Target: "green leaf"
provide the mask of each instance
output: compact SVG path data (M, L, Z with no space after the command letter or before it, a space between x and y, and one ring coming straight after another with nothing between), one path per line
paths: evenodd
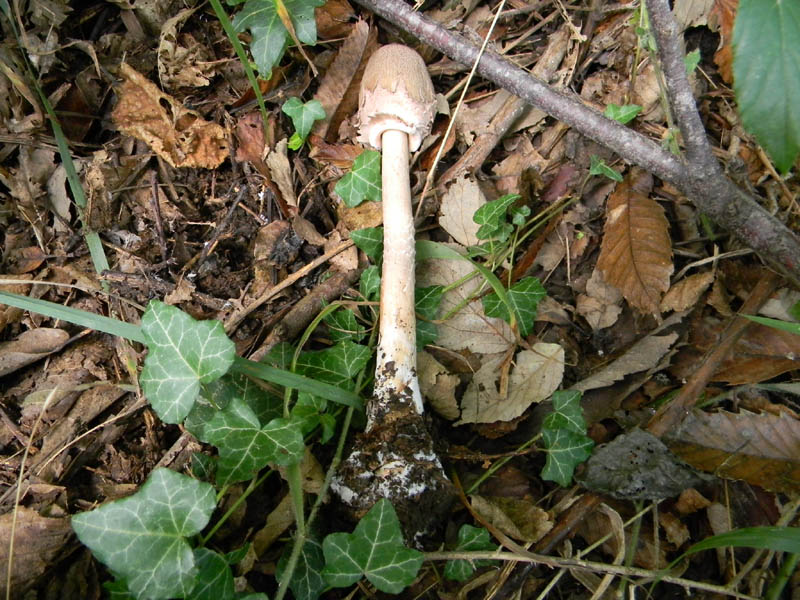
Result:
M296 97L292 97L285 102L282 107L282 111L290 117L292 121L297 135L300 141L300 146L304 142L316 120L324 119L326 115L321 103L316 99L303 103Z
M308 377L336 385L348 384L366 364L372 355L368 347L348 341L343 341L330 348L318 351L303 352L297 360L297 370Z
M606 108L603 114L608 118L612 119L622 124L625 124L633 120L642 111L642 106L632 104L619 106L611 102Z
M168 423L180 423L189 413L199 393L201 383L209 383L225 374L232 364L235 356L235 346L225 333L220 321L197 321L177 308L158 301L151 301L142 318L142 328L149 350L140 379L142 389L160 419Z
M518 200L520 196L516 194L508 194L494 201L488 202L477 209L473 216L473 221L477 224L481 225L476 233L477 238L486 240L495 239L502 242L505 241L513 230L513 227L506 221L506 215L510 207Z
M699 48L686 54L684 61L686 69L687 75L690 75L697 67L701 59L701 54Z
M95 510L75 515L72 519L72 526L81 542L88 547L98 559L126 581L128 589L137 597L168 598L185 596L195 584L197 569L193 552L186 538L197 535L207 524L215 507L215 492L212 486L167 469L160 468L153 471L148 479L134 495L105 505Z
M366 299L372 301L377 301L380 296L381 277L380 270L377 266L373 265L363 271L360 277L359 290Z
M459 529L457 546L453 551L460 552L496 550L496 545L492 543L488 531L483 528L478 528L465 524ZM486 566L496 561L482 559L474 561L460 559L448 561L445 566L444 574L447 578L458 581L464 581L473 575L476 567Z
M576 466L590 457L594 442L586 436L566 429L543 429L542 433L544 444L547 449L547 456L546 463L541 475L544 480L553 481L564 487L569 486Z
M224 410L218 411L204 428L207 441L217 446L219 453L219 460L217 468L217 481L220 486L250 479L270 462L284 466L298 463L303 459L304 443L300 427L296 422L286 419L274 419L262 428L253 411L240 399L236 399Z
M399 593L414 581L423 561L423 554L415 550L405 547L396 513L388 499L380 499L360 521L352 534L344 533L336 533L328 535L323 542L323 551L326 563L322 573L326 581L333 587L347 587L355 583L364 575L379 591L395 594Z
M508 290L508 300L515 314L521 336L526 337L532 329L537 312L538 304L546 295L546 291L538 279L533 277L523 277ZM498 297L494 292L481 298L486 316L501 318L507 322L511 323L508 307Z
M265 80L270 77L272 68L281 60L289 42L289 35L278 14L275 4L272 0L247 0L243 8L233 19L233 27L240 32L248 28L252 35L251 52L259 72ZM294 26L297 37L301 42L312 45L316 44L316 27L314 13L314 8L324 4L324 0L283 0Z
M357 322L355 313L351 309L345 308L339 308L334 311L326 315L323 320L328 326L331 339L336 343L347 340L357 343L361 341L365 334L365 328Z
M773 159L779 171L787 174L800 152L800 46L800 4L796 1L774 0L740 0L733 35L733 61L734 89L744 127L752 133Z
M322 545L315 538L309 538L304 545L292 575L289 586L296 600L317 600L328 586L321 574L325 563ZM286 561L291 551L290 546L282 555L278 563L276 575L279 580L282 578Z
M375 263L379 262L383 252L383 227L378 227L374 228L365 228L350 232L350 238L360 250L361 250Z
M436 285L428 287L421 287L415 288L415 309L418 314L427 319L435 319L444 293L444 287L440 285Z
M207 548L195 548L194 555L198 570L195 581L195 586L191 589L191 600L232 600L235 594L233 574L225 557Z
M594 443L586 434L586 425L580 403L581 393L573 390L556 391L552 397L554 412L546 416L542 425L543 442L547 450L546 464L542 472L542 479L553 481L566 488L570 483L576 466L590 457Z
M614 181L619 182L623 181L623 176L618 172L609 166L601 159L595 155L590 156L590 175L599 175L604 176Z
M381 200L381 155L378 151L367 150L358 156L354 161L351 171L341 178L334 188L335 193L340 196L346 205L351 208L357 206L367 199L377 202Z
M797 323L775 319L748 315L743 315L748 319L757 323L794 334L800 335L800 323Z

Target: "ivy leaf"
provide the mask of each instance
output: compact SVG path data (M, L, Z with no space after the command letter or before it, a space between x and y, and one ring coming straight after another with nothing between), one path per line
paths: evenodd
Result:
M800 3L780 0L740 0L733 35L733 61L734 89L744 127L754 134L759 143L766 149L780 171L785 174L791 168L800 152L800 56Z
M496 550L497 546L492 543L488 531L483 528L478 528L464 523L458 533L458 540L455 551L460 552ZM482 559L473 561L461 559L447 561L444 570L444 574L449 580L464 581L471 577L477 567L487 566L495 561Z
M297 600L317 600L328 586L321 574L325 563L322 545L314 537L307 539L300 554L289 584L290 589ZM292 549L288 548L282 555L278 563L276 575L279 580L281 579L285 568L285 564Z
M609 166L601 159L595 155L590 156L590 175L599 175L604 176L614 181L620 182L623 181L623 176L618 172Z
M684 61L686 69L687 75L689 75L696 69L700 62L701 58L701 54L699 48L686 54Z
M360 250L362 250L373 262L378 263L383 253L383 227L378 227L374 228L364 228L350 232L350 238Z
M606 108L603 114L608 118L615 120L621 124L625 124L633 120L642 111L642 106L631 104L622 106L612 103L610 103Z
M281 59L288 45L289 34L279 15L275 2L271 0L247 0L243 8L235 17L232 23L237 32L249 29L252 35L251 52L259 72L264 79L269 79L272 69ZM300 42L311 45L316 44L316 28L314 8L324 4L324 0L284 0L284 4L294 26L296 36Z
M191 595L192 600L233 600L235 593L233 576L226 558L218 553L203 547L194 549L194 555L198 569Z
M417 348L421 349L430 344L434 343L438 337L438 329L435 323L431 322L436 317L444 292L444 287L440 285L433 286L415 289L415 310L421 318L416 321L416 340Z
M399 522L394 509L389 501L385 498L378 501L360 521L352 534L344 533L336 533L328 535L323 542L323 551L326 563L322 573L328 584L334 587L347 587L355 583L364 576L380 591L397 595L415 579L423 560L423 554L404 545Z
M140 379L142 390L161 420L172 424L179 423L188 415L198 396L201 383L206 384L218 379L227 372L235 357L235 348L233 343L226 335L220 321L197 321L177 308L158 301L151 301L142 318L142 331L146 339L149 350Z
M254 474L271 462L284 466L299 463L302 458L304 449L304 441L298 424L292 420L284 419L274 419L262 428L253 411L240 399L235 399L225 410L217 411L206 426L205 431L207 441L218 447L219 459L217 470L217 481L220 486L252 478Z
M473 216L473 221L481 226L476 233L477 238L486 240L495 239L501 242L505 241L513 230L513 227L507 222L506 217L507 212L511 205L518 200L520 196L515 194L509 194L495 200L487 203L477 209Z
M368 149L358 156L354 161L351 171L341 178L334 188L335 193L339 195L347 206L351 208L358 206L366 199L377 202L381 201L381 156L379 152Z
M292 97L285 102L282 106L282 111L290 117L294 126L297 138L292 136L293 143L290 139L290 147L294 150L298 149L303 144L316 120L324 119L326 115L321 103L315 99L303 103L296 97Z
M359 289L361 293L367 300L374 301L379 300L380 295L381 277L379 267L372 265L363 271L360 278Z
M533 277L523 277L507 291L509 303L514 310L521 336L526 337L532 329L537 312L538 304L546 295L546 291L538 279ZM496 293L492 292L482 298L485 314L490 317L503 318L506 322L511 323L508 306L498 297Z
M187 538L198 534L208 523L216 504L214 487L162 467L153 471L148 479L134 495L112 502L90 512L85 512L72 517L72 526L81 542L88 547L99 560L126 581L128 589L137 597L160 598L185 597L195 584L197 565Z
M328 326L331 339L336 343L348 340L357 343L361 341L365 334L365 328L358 323L354 312L350 309L342 307L326 315L323 319Z
M367 363L371 356L370 348L345 340L330 348L318 351L308 352L303 352L297 360L297 371L308 377L336 385L348 384Z
M594 442L586 434L586 425L580 404L581 395L578 391L568 390L555 392L552 399L554 411L545 418L542 427L542 438L547 451L546 463L542 473L543 479L555 482L564 487L570 485L575 467L590 457Z

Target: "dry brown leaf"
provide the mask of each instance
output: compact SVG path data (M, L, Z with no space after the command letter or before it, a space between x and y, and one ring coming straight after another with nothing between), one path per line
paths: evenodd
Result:
M174 167L197 167L213 169L220 165L228 155L228 147L224 129L216 123L205 121L199 113L186 109L173 97L162 92L150 81L127 64L123 62L119 69L124 81L119 91L119 100L112 113L112 118L121 132L146 142L155 153Z
M715 0L714 6L709 16L709 21L718 27L721 39L721 46L714 56L714 61L718 66L720 70L720 74L725 82L729 84L733 82L732 64L733 58L732 47L733 31L735 19L738 7L738 0Z
M210 79L214 72L214 65L204 44L200 44L189 34L178 34L178 27L195 12L196 8L182 10L176 15L165 22L160 34L158 52L158 67L159 79L163 87L171 89L182 87L203 87L209 85Z
M676 21L679 25L681 32L690 27L698 27L707 25L710 11L712 10L715 0L676 0L673 9L673 15Z
M475 181L465 177L457 180L449 187L442 197L440 210L441 214L439 224L453 239L464 246L478 245L480 241L476 234L480 226L473 219L476 210L486 203L486 198Z
M269 171L264 161L266 139L263 118L259 112L254 111L244 115L237 120L235 128L235 135L238 142L235 159L241 162L248 161L265 177L269 177Z
M277 186L283 198L289 207L297 211L298 204L293 185L291 170L288 158L288 140L285 138L276 144L275 148L268 154L265 161L270 171L271 179Z
M318 37L323 40L335 38L343 38L349 33L352 27L351 21L355 14L351 5L345 0L327 0L323 6L315 8L315 17Z
M621 302L622 296L616 288L607 284L599 270L595 269L586 284L586 294L580 294L576 300L576 312L585 318L594 331L608 327L614 324L622 311Z
M679 430L669 433L665 440L673 452L680 458L696 468L730 479L740 479L768 490L787 493L800 491L800 421L783 415L720 412L711 414L695 410L685 418Z
M661 296L669 287L669 278L673 271L671 243L668 232L668 224L661 206L647 195L652 187L652 176L640 169L634 168L608 199L607 215L600 255L597 265L607 282L617 287L631 305L645 313L658 314Z
M342 45L337 55L324 77L314 98L321 103L326 115L325 119L315 122L312 132L329 142L334 142L338 138L339 126L344 119L354 114L357 110L360 81L368 59L377 46L377 29L371 29L364 20L359 20L352 29L352 31Z
M440 415L449 420L454 420L459 417L460 411L455 394L456 387L460 382L459 377L451 373L427 351L421 351L417 357L417 367L421 392L431 407Z
M504 354L497 355L486 361L474 376L461 399L461 418L455 425L474 423L491 423L499 421L510 421L522 415L532 404L540 402L551 396L562 382L564 369L564 350L559 344L538 343L533 345L532 350L523 350L517 354L508 381L507 394L503 392L500 380L503 364L506 359Z
M660 307L662 312L676 311L681 312L695 305L703 294L714 280L714 274L711 270L707 272L694 274L684 279L672 286L662 300Z
M484 497L477 495L471 495L470 500L473 509L490 523L508 536L519 541L534 543L540 539L553 528L553 522L548 513L531 502L523 499L500 497Z
M69 339L69 335L65 330L48 328L38 328L23 332L14 340L7 342L0 343L0 376L4 376L41 359L53 352L60 350Z
M12 520L16 518L14 542L14 558L10 574L12 597L23 597L22 592L35 583L37 578L43 574L45 570L52 567L52 563L72 535L69 519L50 518L42 517L35 511L19 505L15 514L10 511L0 516L0 562L3 566L4 574L0 582L0 593L4 598L7 590L6 568L9 563L9 553L12 524Z

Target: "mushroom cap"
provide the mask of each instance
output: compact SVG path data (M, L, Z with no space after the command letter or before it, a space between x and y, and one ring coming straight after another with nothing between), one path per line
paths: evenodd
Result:
M429 135L435 112L435 98L433 86L426 66L420 55L409 47L397 43L380 47L370 58L363 75L359 98L360 141L380 150L383 131L398 130L409 134L409 151L417 150L425 136Z

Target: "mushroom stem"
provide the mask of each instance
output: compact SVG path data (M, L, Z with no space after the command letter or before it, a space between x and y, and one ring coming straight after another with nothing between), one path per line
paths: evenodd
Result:
M375 400L368 405L368 430L387 416L384 412L391 403L379 401L390 398L400 398L412 403L417 414L423 414L423 405L416 372L416 337L414 288L415 276L415 229L411 203L409 172L409 139L405 131L387 130L382 135L382 184L384 239L384 250L381 286L380 333L377 355L375 390Z

